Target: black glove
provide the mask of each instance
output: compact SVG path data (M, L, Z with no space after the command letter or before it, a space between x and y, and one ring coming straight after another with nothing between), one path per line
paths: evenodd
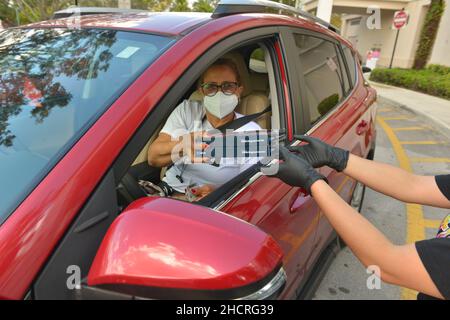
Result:
M349 157L349 151L340 148L334 147L325 143L318 139L311 137L303 135L295 135L294 137L299 140L308 142L308 145L296 146L290 146L288 150L296 152L312 165L313 167L317 168L326 165L340 172L346 168Z
M270 170L274 170L274 166L279 165L278 169L275 174L271 175L280 179L287 184L294 186L305 188L311 195L311 187L314 182L321 179L326 181L325 177L316 171L307 161L291 152L286 148L280 145L280 159L284 160L284 162L271 165ZM264 167L260 170L264 173Z

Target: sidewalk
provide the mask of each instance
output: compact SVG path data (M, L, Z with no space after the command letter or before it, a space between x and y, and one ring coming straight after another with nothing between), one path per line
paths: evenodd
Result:
M377 90L378 96L389 100L400 105L405 108L410 110L417 114L421 115L435 123L443 127L449 137L450 137L450 101L445 99L439 98L410 90L374 82L369 81L370 85Z

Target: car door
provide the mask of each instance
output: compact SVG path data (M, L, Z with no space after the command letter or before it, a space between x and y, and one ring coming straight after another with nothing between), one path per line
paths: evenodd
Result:
M308 270L306 268L313 249L318 218L318 212L316 206L305 193L303 189L286 185L278 179L269 177L256 173L241 190L237 191L228 201L225 205L216 208L256 225L273 236L282 247L285 255L283 261L288 279L286 287L280 298L295 298L299 287L304 280ZM295 73L286 72L289 68L286 62L286 40L280 35L271 48L274 71L276 78L276 89L279 97L280 117L284 119L281 128L285 128L287 132L287 139L284 143L288 144L293 133L292 108L299 102L292 98L297 92L297 87L290 82Z
M308 129L306 134L320 139L329 144L349 150L354 154L361 156L365 155L367 147L364 143L361 126L365 121L361 118L365 112L363 93L352 83L348 73L348 67L343 58L339 42L335 39L318 33L300 29L293 29L292 33L295 55L292 59L298 62L297 67L300 85L302 89L303 114L306 121L305 125ZM333 189L346 201L350 201L355 183L352 179L327 167L318 169L328 180ZM327 218L319 210L319 220L315 242L316 249L313 253L313 258L309 261L313 263L323 250L335 236L334 232ZM316 204L312 204L317 209Z

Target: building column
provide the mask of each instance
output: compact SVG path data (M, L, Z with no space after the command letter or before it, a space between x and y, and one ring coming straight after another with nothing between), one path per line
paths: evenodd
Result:
M331 17L333 4L333 0L319 0L318 2L317 13L317 17L327 22L329 22L331 21Z

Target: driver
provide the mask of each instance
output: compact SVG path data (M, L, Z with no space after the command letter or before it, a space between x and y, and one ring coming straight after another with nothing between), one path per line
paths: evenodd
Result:
M227 161L227 158L222 158L219 166L210 165L207 158L196 156L196 150L204 150L208 145L197 142L203 137L208 136L207 131L218 128L244 115L234 111L238 105L243 90L238 69L233 61L228 59L219 59L206 70L199 80L198 92L202 95L202 101L185 100L173 111L156 139L150 146L148 152L148 161L151 166L158 167L169 167L160 185L161 189L168 190L166 194L179 198L184 198L187 192L197 200L202 198L224 183L230 180L252 165L252 159L248 158L243 162L239 163ZM234 131L237 132L262 130L256 122L250 122Z

